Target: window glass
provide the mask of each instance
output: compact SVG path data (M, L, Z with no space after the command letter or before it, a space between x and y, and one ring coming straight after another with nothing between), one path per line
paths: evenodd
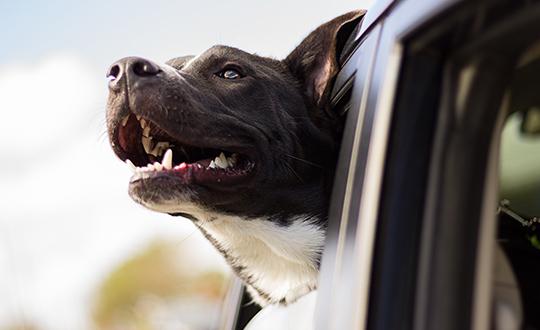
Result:
M529 217L540 216L540 42L533 43L522 53L514 71L509 88L511 97L510 102L509 116L506 122L502 135L500 161L500 197L509 201L509 207L520 215Z
M522 112L517 112L509 116L506 123L502 134L501 147L500 170L500 185L501 199L507 199L510 204L510 208L522 215L530 217L536 216L540 216L540 131L536 133L533 126L540 126L540 107L531 107L526 113Z

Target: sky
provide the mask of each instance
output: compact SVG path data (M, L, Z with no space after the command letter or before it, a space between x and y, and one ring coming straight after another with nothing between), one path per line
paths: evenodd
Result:
M0 2L0 111L2 128L0 132L0 260L0 329L20 320L33 322L46 330L89 329L88 303L97 286L113 268L157 237L172 239L203 256L201 262L224 268L224 263L188 220L151 212L135 204L127 195L130 172L110 149L104 123L108 81L106 75L108 67L118 59L129 56L140 56L162 63L173 57L200 53L215 44L225 44L264 56L282 59L312 30L320 24L350 10L369 9L374 0L304 1L300 0L244 1L119 1L103 0L81 1L22 1Z

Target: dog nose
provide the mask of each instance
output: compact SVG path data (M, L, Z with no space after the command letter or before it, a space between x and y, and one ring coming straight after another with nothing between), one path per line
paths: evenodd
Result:
M156 76L161 70L158 65L146 59L135 57L127 57L116 62L108 69L107 75L110 79L109 86L110 90L118 90L122 88L123 84L128 84L131 86L142 83L148 78Z

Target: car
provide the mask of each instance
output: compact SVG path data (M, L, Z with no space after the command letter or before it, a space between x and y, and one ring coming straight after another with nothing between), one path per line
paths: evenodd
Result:
M540 245L536 236L536 215L540 215L540 0L380 0L375 3L351 37L340 58L342 68L335 82L331 104L347 118L332 195L326 241L321 267L318 289L307 309L288 307L291 312L278 314L289 324L301 322L309 329L432 330L540 329ZM239 283L231 293L223 329L242 329L258 309L249 303Z

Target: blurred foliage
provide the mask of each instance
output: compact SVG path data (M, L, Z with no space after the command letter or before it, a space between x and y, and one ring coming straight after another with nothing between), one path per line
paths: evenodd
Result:
M95 298L92 314L93 321L98 329L126 329L149 330L156 327L151 323L156 314L163 313L175 299L195 297L213 301L221 299L225 276L222 272L211 270L197 270L194 259L182 254L180 249L171 243L163 241L154 241L141 253L126 261L113 271L101 285Z
M5 328L0 328L3 330L39 330L39 328L32 324L27 322L20 322L22 323L12 325Z

